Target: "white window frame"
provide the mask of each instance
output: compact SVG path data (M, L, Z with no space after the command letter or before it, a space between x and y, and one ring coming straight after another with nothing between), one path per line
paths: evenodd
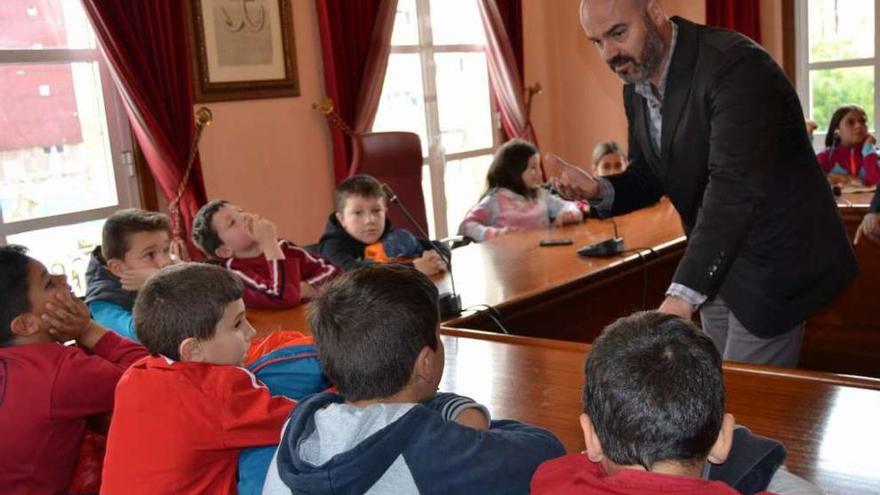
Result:
M819 62L809 62L809 0L795 0L795 46L796 80L797 91L803 106L804 114L808 119L812 118L811 112L812 108L810 85L810 73L814 70L832 69L873 66L874 70L874 115L869 117L873 126L876 130L880 121L880 92L877 87L880 82L880 0L874 0L874 28L875 32L874 41L874 57L854 59L825 61ZM823 149L827 129L819 128L813 135L813 144L816 149Z
M120 208L135 207L140 206L140 197L131 139L131 133L124 107L104 58L99 49L96 47L84 49L0 49L0 66L11 64L21 65L28 64L66 64L80 62L97 62L105 112L105 122L113 165L116 185L117 204L104 207L11 222L6 222L3 217L2 207L0 207L0 245L6 245L8 236L32 231L81 223L105 218Z
M446 212L447 206L445 182L445 162L471 158L493 154L501 142L501 124L490 82L489 89L490 99L490 118L492 119L493 143L491 147L454 153L446 153L442 145L436 83L436 69L434 61L434 53L486 52L484 45L475 44L434 45L430 12L430 0L416 0L416 7L419 45L392 45L390 54L419 54L422 76L428 155L424 158L429 170L431 190L431 202L433 213L435 237L442 238L450 235Z

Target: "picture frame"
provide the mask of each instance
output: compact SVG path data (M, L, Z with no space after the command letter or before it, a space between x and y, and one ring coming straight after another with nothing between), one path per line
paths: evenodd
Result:
M194 102L210 102L266 98L295 97L300 95L291 0L189 0L188 4L190 27L193 91Z

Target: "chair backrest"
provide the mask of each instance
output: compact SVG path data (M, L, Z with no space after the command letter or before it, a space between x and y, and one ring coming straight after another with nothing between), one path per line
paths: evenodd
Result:
M417 134L406 132L381 132L373 133L355 134L352 139L353 147L353 157L350 175L361 174L371 175L381 182L386 183L392 188L402 203L424 230L428 230L424 196L422 188L422 170L423 162L421 144ZM394 226L398 228L405 228L418 235L411 223L399 210L395 205L389 205L388 213Z

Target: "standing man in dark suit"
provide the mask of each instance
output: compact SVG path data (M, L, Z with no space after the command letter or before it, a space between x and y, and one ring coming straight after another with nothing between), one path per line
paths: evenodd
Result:
M590 186L559 184L564 193L590 200L598 216L619 215L652 204L667 194L681 216L689 244L659 310L690 318L699 308L704 331L711 336L725 359L793 367L798 363L806 318L824 305L857 276L857 266L832 194L808 141L801 106L794 89L773 59L749 38L735 32L698 25L681 18L667 19L659 0L581 0L581 22L587 36L612 70L625 82L623 97L628 123L630 166L623 174L596 179ZM552 154L547 160L562 160Z

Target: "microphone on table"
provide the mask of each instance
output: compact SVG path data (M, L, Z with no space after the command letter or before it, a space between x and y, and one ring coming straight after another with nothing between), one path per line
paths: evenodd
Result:
M438 242L431 240L429 235L413 217L390 186L386 183L381 183L381 188L387 198L389 203L395 204L399 210L415 228L419 234L423 238L434 247L436 252L446 264L448 269L451 286L451 293L447 293L441 294L439 300L440 313L442 317L459 316L462 310L461 296L457 294L451 263L451 255L447 256L444 249L442 249Z

